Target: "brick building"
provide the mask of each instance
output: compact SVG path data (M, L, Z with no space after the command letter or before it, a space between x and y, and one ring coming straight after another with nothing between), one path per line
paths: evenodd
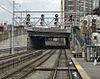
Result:
M69 12L64 14L65 15L65 18L69 17L71 14L73 15L73 18L78 18L78 17L81 17L87 15L87 14L92 14L92 10L93 10L93 0L62 0L62 3L64 2L64 4L61 5L64 7L64 10L65 12ZM88 12L84 14L84 10L85 12ZM82 12L80 13L80 12ZM63 5L64 5L64 6Z

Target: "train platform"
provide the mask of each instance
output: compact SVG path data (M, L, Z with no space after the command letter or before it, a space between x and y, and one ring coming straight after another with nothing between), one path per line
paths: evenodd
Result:
M85 58L72 58L73 61L80 74L82 77L82 79L100 79L100 63L97 63L97 65L94 65L94 62L87 62L83 59Z

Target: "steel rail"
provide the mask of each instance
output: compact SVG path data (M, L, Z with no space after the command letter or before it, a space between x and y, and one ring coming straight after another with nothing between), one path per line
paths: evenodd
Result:
M13 69L8 67L13 67L13 68L25 62L27 62L27 61L32 59L33 57L37 56L38 53L36 53L42 51L40 50L37 51L34 51L34 54L33 52L31 53L27 53L27 52L22 54L22 55L10 58L9 59L0 61L0 73L6 72L7 71L11 69ZM15 66L15 65L16 65L16 66Z
M36 67L40 66L41 64L43 64L45 61L47 61L49 57L50 58L53 55L54 51L52 51L52 53L50 53L51 51L48 52L45 54L37 58L37 59L33 60L29 64L27 64L18 70L17 70L14 72L11 73L5 76L2 79L12 78L14 74L15 75L16 74L16 77L18 77L18 79L22 79L25 78L28 74L31 73L32 71L34 71L34 65ZM27 70L27 72L24 72L24 69L25 71ZM17 76L17 74L20 74L20 76L19 75ZM45 56L47 56L46 58ZM42 61L40 62L40 61ZM37 63L37 62L39 62ZM25 69L27 69L25 70ZM44 58L44 59L43 59ZM23 72L24 72L24 73Z
M66 53L65 50L62 50L62 53L64 53L65 58L66 62L65 64L68 68L68 72L69 76L68 79L73 79L72 76L69 64L68 58ZM59 55L56 65L57 63L56 68L60 65L61 55L60 53ZM58 72L57 69L56 69L53 74L53 78L51 79L56 79L57 77L57 73L59 75L61 75L56 72ZM63 52L63 51L64 51L65 52ZM67 71L66 70L66 72L67 72ZM66 75L67 75L67 74L66 73Z
M18 56L20 56L26 53L27 55L27 53L31 53L33 50L29 51L27 51L18 53L12 54L5 56L0 57L0 61L12 58Z
M72 75L69 64L69 60L66 54L66 51L64 50L65 55L67 63L66 61L66 65L68 65L68 71L70 79L73 79Z
M61 51L60 50L59 55L56 61L57 61L56 64L55 68L56 66L56 68L54 72L54 74L52 78L53 79L55 79L57 74L57 68L59 64L59 60L61 55Z

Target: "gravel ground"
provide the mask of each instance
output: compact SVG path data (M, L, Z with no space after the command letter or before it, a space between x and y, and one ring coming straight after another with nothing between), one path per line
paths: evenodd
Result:
M34 72L27 76L25 79L48 79L48 78L50 75L51 71L38 71ZM40 66L43 67L47 67L52 68L53 67L58 56L58 55L57 51L58 53L58 49L55 54L51 57L48 59L50 60L48 60L42 65Z

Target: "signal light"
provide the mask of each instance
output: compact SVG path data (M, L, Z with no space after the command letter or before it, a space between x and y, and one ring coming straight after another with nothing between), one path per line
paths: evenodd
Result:
M44 21L44 19L41 19L41 21Z
M44 18L44 14L42 14L41 17Z
M43 22L40 22L41 25L43 25Z
M27 14L27 18L31 17L30 16L30 14Z
M55 21L54 23L57 27L58 23L58 14L55 14Z
M57 19L58 15L58 14L56 14L55 16Z
M58 22L58 18L56 18L55 21Z
M41 21L40 23L43 27L44 21L44 14L41 15Z
M56 25L58 25L58 22L53 23Z
M71 13L69 21L72 22L72 15Z
M28 21L30 21L29 17L27 20Z
M28 25L31 23L27 22L25 23Z
M27 14L26 21L26 25L29 25L30 23L30 14Z
M30 14L27 14L28 17L30 17Z
M70 19L70 22L72 22L72 19Z

